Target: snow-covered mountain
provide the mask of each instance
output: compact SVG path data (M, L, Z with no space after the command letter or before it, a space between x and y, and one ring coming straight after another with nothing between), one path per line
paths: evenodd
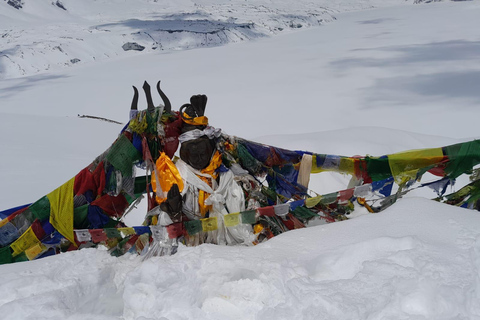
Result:
M137 0L86 0L82 1L68 0L57 1L45 0L0 0L0 79L30 75L49 70L57 70L77 65L88 64L117 57L134 56L153 51L170 51L215 46L286 33L324 24L334 20L336 13L346 11L405 4L411 4L413 0L370 0L314 1L302 0L296 1L293 7L289 1L221 1L215 0L193 1L187 0L171 1Z

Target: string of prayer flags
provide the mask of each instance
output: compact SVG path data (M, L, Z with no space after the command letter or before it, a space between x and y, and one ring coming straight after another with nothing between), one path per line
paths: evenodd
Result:
M388 162L393 176L397 184L400 184L408 180L415 180L418 170L441 162L444 158L442 148L429 149L415 150L388 155Z

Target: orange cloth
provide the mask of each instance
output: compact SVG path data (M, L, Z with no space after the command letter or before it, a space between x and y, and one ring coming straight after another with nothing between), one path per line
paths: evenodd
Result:
M154 192L156 193L159 183L161 190L165 193L169 191L173 184L177 184L180 192L182 192L184 186L182 178L178 170L175 165L167 155L163 151L160 156L156 162L156 172L158 173L158 177L159 181L157 183L157 178L154 170L152 174L152 187ZM159 197L157 194L156 200L159 204L165 201L167 197Z
M214 179L218 178L218 174L214 171L222 164L222 160L221 155L217 150L211 160L209 165L205 168L201 170L201 173L208 174ZM211 205L205 205L205 201L209 196L209 194L202 190L199 190L199 199L198 199L201 216L204 217L206 214L212 207ZM211 179L201 176L197 176L202 180L207 183L211 188L212 186Z
M193 118L189 117L184 111L182 119L185 123L192 125L208 125L208 118L205 116L195 117Z

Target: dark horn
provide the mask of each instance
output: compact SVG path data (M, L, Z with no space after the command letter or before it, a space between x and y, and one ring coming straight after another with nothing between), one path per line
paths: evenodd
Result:
M131 105L131 110L138 110L138 91L136 87L134 86L133 85L134 93L134 94Z
M155 108L153 102L151 94L150 85L145 81L143 85L143 89L145 93L147 102L147 107L149 112L154 112Z
M168 98L160 88L160 81L158 81L157 84L157 90L162 99L164 103L165 109L165 111L170 112L171 112L171 104Z

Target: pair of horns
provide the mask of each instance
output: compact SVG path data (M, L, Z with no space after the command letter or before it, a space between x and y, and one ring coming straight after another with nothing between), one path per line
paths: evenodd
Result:
M143 85L143 90L144 90L147 102L147 107L149 112L153 112L155 108L152 97L150 85L145 81ZM164 103L165 109L163 110L170 112L171 112L171 104L168 98L161 89L160 86L160 81L158 81L156 87L158 92ZM138 92L137 87L133 86L134 91L134 95L131 106L131 110L138 110Z

